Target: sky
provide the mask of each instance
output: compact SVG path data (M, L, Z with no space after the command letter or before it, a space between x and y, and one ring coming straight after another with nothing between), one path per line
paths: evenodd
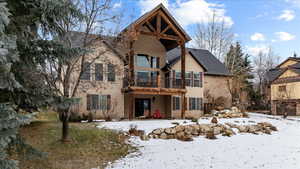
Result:
M282 60L293 55L295 52L300 54L300 50L299 46L300 42L300 0L113 0L114 5L113 6L115 11L121 11L124 15L124 25L128 24L146 12L152 9L158 4L163 3L166 7L193 39L195 26L198 23L209 23L208 16L212 15L213 11L216 11L218 18L224 18L227 27L230 28L235 35L235 40L240 42L247 53L254 57L260 52L258 51L266 52L269 46L271 46L275 53L280 56Z

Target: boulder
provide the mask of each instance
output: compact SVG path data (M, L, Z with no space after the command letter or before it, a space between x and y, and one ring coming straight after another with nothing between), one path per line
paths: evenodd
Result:
M244 125L240 125L236 128L240 131L238 132L244 133L249 131L249 126Z
M164 130L166 134L171 135L175 134L176 132L175 128L167 128Z
M217 139L213 131L208 132L206 134L206 138L211 139Z
M185 134L182 130L181 132L177 132L175 135L176 138L178 139L184 136Z
M225 129L222 135L222 136L226 136L231 137L233 135L235 135L235 132L230 128L226 129Z
M222 130L222 128L220 127L214 127L213 130L214 135L218 135L221 134Z
M158 129L153 130L153 132L152 133L156 135L159 135L163 133L164 131L164 129L160 128Z
M175 127L176 132L179 132L184 131L185 127L183 125L179 125Z
M187 125L187 127L186 125L184 130L185 134L191 135L190 134L192 133L193 129L191 126Z
M167 139L168 137L166 133L163 133L158 137L162 139Z
M211 121L211 123L213 123L217 124L218 122L218 121L216 117L213 117Z
M206 133L212 130L212 128L207 124L200 124L199 126L201 134L202 133Z
M241 111L236 107L232 107L231 109L232 113L239 113Z

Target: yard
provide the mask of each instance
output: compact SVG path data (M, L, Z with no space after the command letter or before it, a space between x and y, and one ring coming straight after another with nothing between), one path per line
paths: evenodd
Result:
M173 139L171 140L151 139L148 141L142 141L137 137L132 137L130 140L132 144L139 147L139 151L128 155L124 158L118 160L107 167L109 169L113 168L124 169L152 169L156 168L171 169L224 169L251 169L255 168L266 169L300 169L300 119L294 118L283 119L278 116L270 116L251 113L249 118L220 119L218 123L230 122L240 124L244 124L256 122L270 122L278 128L279 132L274 132L270 135L263 134L255 135L247 133L243 134L239 133L231 137L226 137L218 135L216 140L211 140L207 139L202 136L196 138L191 142L184 142ZM99 124L98 128L106 128L127 131L131 124L137 125L139 129L145 130L148 133L157 128L164 128L174 126L171 122L175 121L183 124L184 120L148 120L144 121L105 122ZM199 119L199 123L209 123L211 119ZM188 119L186 124L192 123Z
M64 144L60 142L61 134L61 124L57 118L56 113L52 112L47 113L40 113L36 120L35 120L29 125L22 127L20 133L25 139L27 143L34 147L35 149L39 150L46 155L42 157L34 156L29 158L20 154L12 153L11 157L20 161L19 165L21 169L89 169L94 167L103 168L113 161L118 159L135 150L135 148L128 144L120 137L119 133L111 130L103 129L99 129L95 127L95 123L70 123L70 134L71 142Z

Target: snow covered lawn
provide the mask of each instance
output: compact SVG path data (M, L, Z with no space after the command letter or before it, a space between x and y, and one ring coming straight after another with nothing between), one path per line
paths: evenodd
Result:
M137 137L132 137L130 140L133 144L139 147L139 152L130 154L124 158L117 161L106 168L111 169L111 168L120 169L253 169L257 168L262 169L300 169L300 118L292 118L288 120L279 117L256 114L250 114L250 118L219 119L219 123L232 122L239 124L244 124L262 122L270 122L278 128L279 132L273 132L272 135L264 135L266 134L255 135L247 133L243 134L238 134L231 137L225 137L218 135L216 140L208 140L202 136L194 138L193 142L184 142L174 139L170 140L152 139L148 141L142 141ZM99 126L112 129L128 131L131 124L137 125L139 129L144 130L148 133L157 128L165 128L175 126L170 123L174 121L182 123L185 120L146 120L143 121L101 122ZM209 123L211 119L200 119L199 123ZM191 122L187 119L189 125ZM270 119L274 117L276 119Z

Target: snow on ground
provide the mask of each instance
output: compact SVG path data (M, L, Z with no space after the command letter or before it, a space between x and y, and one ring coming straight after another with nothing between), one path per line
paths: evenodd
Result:
M196 169L253 169L257 168L262 169L300 169L300 118L283 119L278 116L272 116L256 114L250 114L250 118L219 119L219 123L229 122L233 122L241 124L246 124L266 121L271 123L277 127L279 131L268 135L262 134L258 135L248 134L238 134L231 137L225 137L218 135L216 140L209 140L202 137L204 136L197 137L191 142L184 142L174 139L170 140L152 139L148 141L141 141L137 136L130 139L131 143L139 147L139 152L133 153L123 158L108 166L107 169ZM183 124L184 120L146 120L142 121L134 121L106 122L100 123L99 127L103 127L113 129L127 131L131 124L137 125L138 129L144 130L148 133L157 128L164 128L174 126L171 122L175 121ZM209 123L211 119L200 119L199 123Z

